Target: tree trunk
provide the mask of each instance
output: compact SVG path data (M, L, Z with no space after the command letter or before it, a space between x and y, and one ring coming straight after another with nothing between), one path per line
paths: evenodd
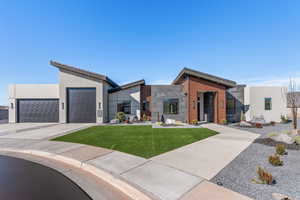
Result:
M295 108L292 108L293 122L293 128L296 129L297 129L297 108L293 107Z

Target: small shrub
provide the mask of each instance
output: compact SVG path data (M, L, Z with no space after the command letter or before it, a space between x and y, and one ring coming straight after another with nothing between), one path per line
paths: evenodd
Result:
M274 125L275 127L276 123L275 121L271 121L270 123L273 127Z
M126 119L125 113L123 112L118 112L116 116L117 119L121 122L125 121Z
M300 145L300 136L297 136L293 139L295 139L296 144Z
M255 123L255 127L258 128L263 128L263 125L260 123Z
M280 156L276 155L272 155L268 157L270 158L268 159L270 164L272 164L274 166L282 166L283 165L283 161L281 159L280 161Z
M281 117L281 123L288 123L288 119L285 115L281 115L280 119Z
M283 144L277 144L276 147L276 154L281 155L286 155L287 154L285 145Z
M147 115L145 114L143 114L142 119L142 121L147 121L148 119Z
M195 118L193 121L192 119L192 124L195 125L199 124L198 123L198 122Z
M268 138L272 138L273 137L278 136L278 133L268 133L267 136Z
M222 119L222 124L225 125L227 124L227 120L225 118L223 121Z
M269 185L274 184L275 181L274 180L272 174L267 171L261 167L258 167L256 172L258 176L258 180L254 179L252 179L252 182L260 184L267 184Z

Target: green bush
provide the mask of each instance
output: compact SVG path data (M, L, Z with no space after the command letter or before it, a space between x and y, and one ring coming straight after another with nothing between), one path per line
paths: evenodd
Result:
M118 112L116 116L117 119L121 122L125 121L126 117L124 112Z
M286 153L286 148L284 144L277 144L276 147L276 154L281 155L285 155Z
M276 155L272 155L268 157L270 158L268 159L270 164L272 164L274 166L282 166L283 165L283 161L281 159L280 161L280 156Z

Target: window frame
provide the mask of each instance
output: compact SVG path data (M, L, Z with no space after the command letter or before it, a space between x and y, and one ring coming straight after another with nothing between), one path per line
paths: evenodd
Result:
M163 114L170 115L178 115L179 113L179 99L177 98L168 98L170 99L165 99L163 102ZM175 111L172 111L173 110Z
M269 111L272 110L272 98L270 97L265 97L264 100L264 109L265 111Z

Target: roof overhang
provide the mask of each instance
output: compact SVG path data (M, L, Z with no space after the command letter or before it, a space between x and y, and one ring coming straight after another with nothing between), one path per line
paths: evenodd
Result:
M209 81L226 86L227 88L231 88L236 86L236 82L222 78L205 73L194 70L188 68L184 68L178 75L174 81L173 80L172 84L178 84L186 75L191 76Z
M96 81L104 81L110 85L115 88L120 86L114 82L106 76L99 74L95 73L80 69L76 67L71 66L54 61L50 61L50 63L51 65L56 67L61 71L68 73L72 73L70 74L76 75L89 79Z
M126 84L123 85L109 90L108 92L111 93L118 91L127 89L133 87L135 87L141 85L145 85L145 80L143 79L141 80L140 80Z

